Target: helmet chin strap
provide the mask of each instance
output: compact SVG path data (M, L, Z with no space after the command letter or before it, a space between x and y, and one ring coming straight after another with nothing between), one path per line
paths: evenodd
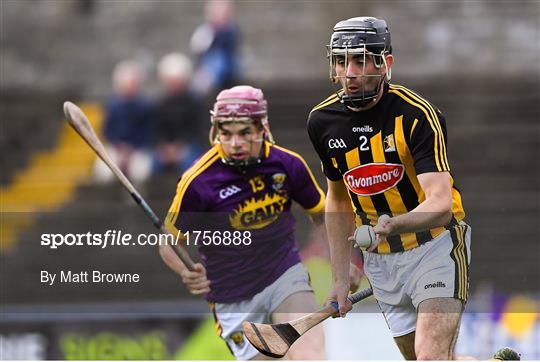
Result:
M348 94L344 93L340 96L338 95L340 99L341 103L349 107L356 108L363 108L374 102L376 102L378 98L377 97L385 81L385 78L381 76L381 79L375 90L366 92L364 89L361 93L361 95L355 94Z
M235 168L240 171L245 171L246 168L250 166L260 164L263 158L265 145L264 146L265 137L249 141L252 148L254 142L261 142L261 147L258 158L250 155L244 160L238 161L233 159L228 156L222 157L222 162L226 164Z
M377 86L377 91L363 92L363 96L361 97L353 95L345 95L347 94L342 95L340 101L345 105L354 108L363 108L373 102L377 100L376 96L381 86Z

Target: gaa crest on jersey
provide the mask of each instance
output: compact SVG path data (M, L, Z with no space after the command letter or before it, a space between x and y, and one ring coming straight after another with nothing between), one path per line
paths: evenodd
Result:
M286 178L286 174L282 173L277 173L272 175L272 182L273 180L272 188L277 191L281 189L283 186Z
M274 193L267 193L261 198L257 198L253 197L240 203L234 211L229 216L229 220L232 227L237 230L243 230L260 229L265 227L277 220L279 216L283 211L288 200L287 193L285 192L278 192Z
M232 186L229 186L220 190L219 193L219 197L223 200L241 191L241 190L238 186L234 185L230 185Z
M331 149L342 149L347 148L347 146L345 142L342 138L333 138L328 140L328 148Z
M396 186L401 180L404 174L404 166L401 164L376 163L369 164L358 166L346 172L343 176L344 181L350 191L361 196L368 196L378 194L386 191Z
M387 152L395 152L396 150L394 136L395 135L391 134L385 137L383 142L384 146L384 151Z
M239 347L241 347L244 345L244 341L243 332L241 331L237 331L232 334L230 338L234 343L236 345Z

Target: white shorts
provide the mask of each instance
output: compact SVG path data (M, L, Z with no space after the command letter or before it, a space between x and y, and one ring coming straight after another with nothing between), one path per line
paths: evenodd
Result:
M469 284L469 275L471 232L471 227L462 222L439 235L432 240L413 249L402 252L387 254L380 254L364 252L364 271L372 286L376 298L394 337L402 336L415 331L418 305L425 300L433 298L446 297L458 299L466 303Z
M289 296L295 293L305 291L313 291L311 286L307 269L300 262L290 268L274 282L263 290L251 298L240 302L224 304L222 303L213 303L211 304L216 322L216 328L220 336L227 344L233 355L239 360L248 360L253 358L259 353L249 342L244 336L242 330L242 323L245 321L260 323L271 323L271 313Z

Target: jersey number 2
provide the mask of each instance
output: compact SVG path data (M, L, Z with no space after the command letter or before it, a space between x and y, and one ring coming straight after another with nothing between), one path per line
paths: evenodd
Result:
M360 148L361 151L368 151L369 149L368 142L368 138L365 136L363 135L359 137L360 141L361 141Z

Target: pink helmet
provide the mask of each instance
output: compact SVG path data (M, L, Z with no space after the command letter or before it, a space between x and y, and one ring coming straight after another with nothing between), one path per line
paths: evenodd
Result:
M214 136L215 126L224 123L231 122L260 123L265 130L267 140L273 141L272 136L270 132L267 117L267 102L261 89L246 85L241 85L226 89L221 91L218 95L211 114L211 118L212 128L210 134L210 140L214 144Z
M213 111L211 110L212 120L234 118L262 118L267 116L267 102L264 97L262 90L246 85L242 85L221 91L217 96Z

